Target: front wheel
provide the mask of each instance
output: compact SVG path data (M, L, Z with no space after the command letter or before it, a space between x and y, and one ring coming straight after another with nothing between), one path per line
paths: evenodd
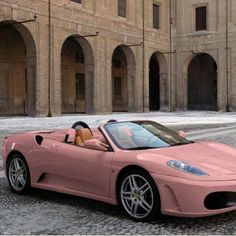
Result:
M16 154L12 156L11 156L8 163L7 170L7 177L10 187L12 191L19 194L23 194L27 192L30 188L30 178L29 169L27 164L25 160L21 155L17 154Z
M141 170L132 170L123 175L119 184L119 200L120 204L128 216L132 219L136 221L148 221L154 219L160 212L160 199L158 190L156 185L152 178L148 174Z

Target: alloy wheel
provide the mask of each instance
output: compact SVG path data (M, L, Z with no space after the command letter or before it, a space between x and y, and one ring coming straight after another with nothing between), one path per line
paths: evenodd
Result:
M153 208L154 200L154 196L152 188L148 181L142 176L137 174L131 174L126 177L123 181L121 187L120 196L121 202L124 208L128 214L136 219L140 219L144 218L150 214Z
M27 169L25 163L20 158L16 157L10 161L9 166L8 174L10 183L14 190L18 191L22 191L25 187L27 183Z

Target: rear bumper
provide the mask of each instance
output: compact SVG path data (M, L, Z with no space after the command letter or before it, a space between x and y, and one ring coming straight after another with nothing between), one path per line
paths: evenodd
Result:
M214 215L231 211L236 210L236 204L232 206L215 209L211 210L206 208L204 202L207 196L212 193L219 192L230 192L236 195L236 181L195 181L173 177L155 174L152 175L158 187L160 195L161 203L161 210L163 214L170 215L180 216L185 217L200 217ZM236 203L236 196L235 201Z

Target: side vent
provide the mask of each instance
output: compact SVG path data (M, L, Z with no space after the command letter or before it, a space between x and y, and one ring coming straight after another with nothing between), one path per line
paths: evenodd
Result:
M46 174L44 173L42 174L41 174L37 182L38 183L43 181L43 180L46 176Z
M38 145L41 145L43 140L43 137L39 135L36 135L35 139Z

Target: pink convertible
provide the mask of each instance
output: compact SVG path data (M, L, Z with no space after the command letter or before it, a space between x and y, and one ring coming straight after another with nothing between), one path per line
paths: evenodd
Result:
M178 134L159 124L151 121L128 121L120 122L112 121L91 130L85 122L76 122L71 129L52 131L46 131L30 132L5 138L3 148L4 169L11 189L15 192L21 194L29 191L30 187L50 190L94 199L112 204L120 204L129 217L135 220L150 220L160 213L179 216L190 217L208 216L234 210L236 209L236 150L229 146L211 142L191 142L184 138L182 133Z

